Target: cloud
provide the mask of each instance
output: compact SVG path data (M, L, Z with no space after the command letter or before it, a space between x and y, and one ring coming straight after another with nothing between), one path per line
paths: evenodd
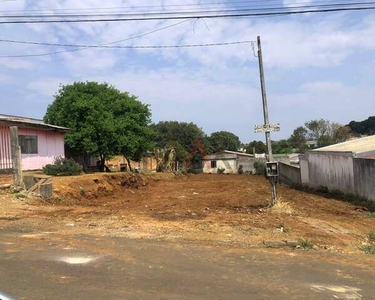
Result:
M0 58L0 64L9 69L22 70L29 70L34 68L34 63L26 59L22 59Z
M39 94L44 96L51 97L58 91L60 84L66 84L71 83L71 80L70 80L66 78L54 78L48 77L46 78L41 78L37 80L32 81L28 83L27 88Z
M11 83L14 78L15 77L4 74L0 74L0 83Z
M4 98L11 98L15 101L5 105L3 109L10 113L15 109L20 114L43 115L60 83L66 84L79 80L96 80L113 84L118 88L138 95L141 101L151 104L154 120L171 120L192 121L203 127L205 131L229 130L240 136L244 142L264 137L252 133L254 125L263 123L257 60L249 44L222 47L189 48L154 50L115 50L89 49L40 58L24 59L0 59L0 65L7 70L0 77ZM366 118L371 110L375 92L373 87L375 39L375 19L373 15L364 13L348 14L339 13L326 15L304 15L292 17L251 19L212 19L202 20L192 20L174 27L121 43L121 45L173 45L255 40L257 35L261 35L270 108L271 122L281 122L282 130L273 137L287 137L294 128L308 120L322 117L345 123L353 119ZM7 25L1 36L6 38L76 44L101 44L136 36L178 22L171 21L68 24ZM187 2L183 0L151 2L146 0L116 1L85 0L79 1L69 0L61 1L46 0L42 1L14 1L14 9L109 7L120 7L116 11L128 11L130 6L154 5L165 3L179 5ZM50 52L72 48L64 47L42 47L0 43L0 55ZM284 1L284 5L306 4L306 0L294 1ZM9 82L18 87L17 89L9 88Z
M201 74L200 71L196 71L165 69L157 71L152 71L132 69L131 70L114 73L109 77L105 76L96 76L89 79L101 82L106 81L114 85L121 90L129 92L138 96L140 100L151 105L154 121L167 120L181 120L189 122L192 121L204 127L208 133L218 127L225 127L229 128L238 134L241 134L241 130L236 129L233 123L237 123L244 127L251 128L251 121L245 116L253 113L261 104L259 91L249 86L222 82L215 82Z
M305 121L322 118L345 124L354 119L360 120L367 118L373 109L373 102L375 98L375 89L373 86L347 85L339 81L320 81L316 82L308 82L303 84L294 92L269 96L273 101L273 107L272 112L276 120L286 127L289 132L299 124L302 125Z

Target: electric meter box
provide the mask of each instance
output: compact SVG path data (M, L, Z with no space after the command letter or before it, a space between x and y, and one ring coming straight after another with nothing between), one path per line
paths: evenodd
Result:
M279 167L278 162L267 162L266 165L266 171L267 177L275 177L279 176Z

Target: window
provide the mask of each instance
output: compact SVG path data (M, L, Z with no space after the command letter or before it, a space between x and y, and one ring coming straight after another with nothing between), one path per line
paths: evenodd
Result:
M215 160L216 161L211 161L211 168L216 168L217 166L217 161Z
M37 140L37 136L25 135L19 135L19 144L21 148L21 153L24 154L37 154L38 152Z

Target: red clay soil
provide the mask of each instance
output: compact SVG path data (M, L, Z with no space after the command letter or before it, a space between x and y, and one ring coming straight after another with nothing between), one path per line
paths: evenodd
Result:
M321 249L326 249L334 251L359 252L362 246L371 243L367 238L369 231L375 227L375 219L367 218L365 209L351 204L301 191L295 190L283 185L279 186L279 200L281 204L274 208L266 208L270 195L270 187L268 182L263 176L215 175L192 175L156 174L142 175L126 173L115 173L111 174L93 174L78 176L53 178L55 198L47 201L40 199L15 200L13 195L3 196L3 201L8 202L7 217L18 217L19 221L7 222L0 217L0 225L11 227L24 226L43 227L44 231L50 230L68 234L72 233L93 234L164 239L178 239L242 244L252 246L262 245L268 241L295 241L301 239L310 241ZM15 202L9 206L10 201Z

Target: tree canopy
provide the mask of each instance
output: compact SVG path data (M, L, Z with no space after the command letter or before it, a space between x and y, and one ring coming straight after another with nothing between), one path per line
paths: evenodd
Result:
M220 132L216 132L212 133L208 139L209 146L208 153L213 153L223 151L223 150L236 151L240 148L241 144L239 137L234 134L230 132L224 131L218 131Z
M375 116L371 116L366 120L358 122L352 121L348 125L352 132L356 134L367 135L374 135L375 133Z
M88 82L76 82L70 85L61 86L52 104L48 106L44 121L50 124L72 128L73 132L66 134L65 141L68 146L74 153L99 157L101 161L101 172L104 168L105 160L114 155L121 154L125 155L129 159L138 160L144 152L152 147L152 131L149 127L151 115L151 112L148 105L141 103L136 96L130 95L126 92L121 92L114 87L106 83Z
M307 141L307 137L308 131L305 127L301 126L295 129L289 139L290 144L293 148L298 149L299 152L304 152L304 151L307 147L306 143Z
M196 124L192 123L179 122L175 121L165 121L152 125L151 127L155 132L154 141L158 147L163 148L170 142L178 142L183 148L186 152L190 153L197 139L201 139L202 140L205 136L201 128L199 128Z
M246 153L252 154L253 152L253 148L255 148L255 153L260 154L265 153L267 152L267 148L266 144L261 141L255 141L255 140L251 142L246 146Z

